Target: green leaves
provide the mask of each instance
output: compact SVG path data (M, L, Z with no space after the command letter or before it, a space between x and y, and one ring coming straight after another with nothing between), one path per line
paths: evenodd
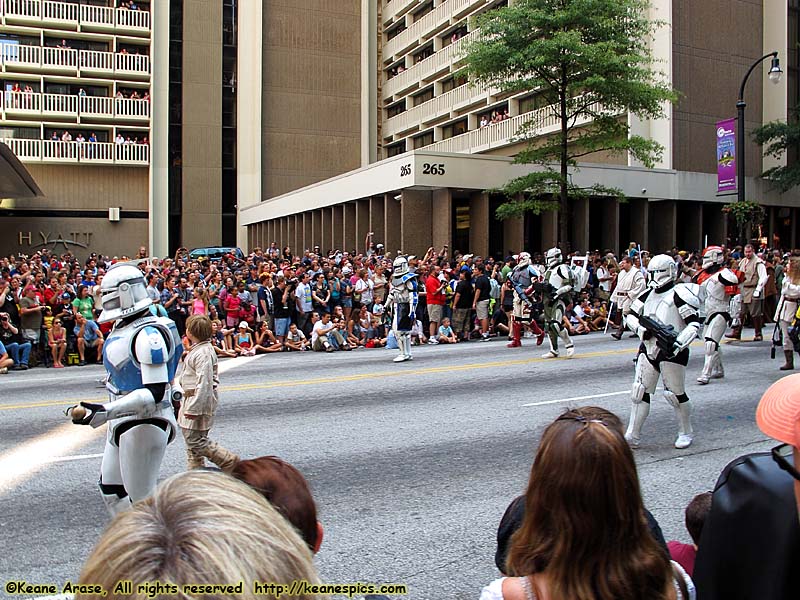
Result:
M753 131L753 137L758 144L764 146L764 154L779 158L788 150L794 149L796 151L800 150L800 120L796 111L788 122L781 122L777 121L768 123ZM769 179L780 192L785 192L800 184L800 163L795 162L786 166L781 166L770 168L763 173L762 177Z
M464 70L475 84L500 88L506 91L534 91L548 108L537 110L517 133L517 138L528 142L528 147L516 156L515 162L541 165L544 170L511 181L503 190L511 197L524 191L526 200L515 198L498 210L498 215L518 216L521 211L541 212L552 208L557 197L561 213L568 214L568 198L577 194L618 192L597 186L578 190L568 181L568 168L574 169L578 158L598 152L629 153L650 168L659 159L663 149L654 141L630 134L627 115L631 113L644 120L663 117L665 103L677 101L677 96L657 70L648 44L660 24L647 19L648 0L520 0L513 5L488 12L478 20L482 35L467 47ZM554 114L559 130L545 137L541 137L545 114ZM560 223L561 238L567 230L565 223ZM537 194L548 196L544 199L530 199ZM552 168L553 163L561 166L558 172Z

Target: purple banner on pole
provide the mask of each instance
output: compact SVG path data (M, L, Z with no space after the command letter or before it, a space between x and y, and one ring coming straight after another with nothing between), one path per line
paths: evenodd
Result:
M718 192L729 192L737 190L736 179L736 148L735 127L736 119L733 118L722 121L716 123L716 151L718 170Z

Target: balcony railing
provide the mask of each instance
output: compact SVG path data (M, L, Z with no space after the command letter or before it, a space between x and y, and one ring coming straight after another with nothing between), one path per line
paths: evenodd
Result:
M513 143L521 126L529 121L535 122L535 128L530 134L537 136L553 133L560 128L560 122L553 110L553 106L546 106L530 112L456 136L425 146L424 149L440 152L471 153L484 152L493 148L505 146ZM583 125L591 120L583 116L576 121L575 125ZM599 102L589 108L594 111L601 112L603 107Z
M385 3L382 12L382 18L385 23L408 6L416 4L419 0L392 0Z
M39 93L6 91L4 97L3 110L8 113L31 115L47 115L118 118L123 119L146 120L150 118L150 104L149 100L105 97L98 97L57 94L43 94Z
M101 27L105 29L116 29L127 32L135 31L142 32L149 32L151 27L151 16L149 11L87 5L71 2L65 2L57 0L3 0L0 9L8 21L29 23L34 22L41 22L43 26L53 23L63 25L63 24Z
M94 164L143 165L149 164L149 145L143 144L122 144L99 142L72 142L7 138L1 140L24 162L79 163Z
M0 50L0 56L4 65L11 67L38 68L76 73L80 70L95 73L138 75L147 76L150 72L150 60L148 55L127 54L97 51L68 49L52 47L28 46L9 43L5 43Z
M470 104L475 103L497 92L497 90L490 90L464 84L390 118L385 121L383 127L383 135L387 137L410 129L417 125L442 116L448 116L451 111L458 110Z
M408 49L420 40L425 39L438 29L449 25L451 18L468 11L471 6L477 6L485 3L485 0L447 0L412 24L384 45L383 57L389 57Z
M412 66L396 76L386 81L383 85L383 96L387 98L413 86L432 75L457 64L461 59L464 45L477 38L480 30L475 30L427 58Z

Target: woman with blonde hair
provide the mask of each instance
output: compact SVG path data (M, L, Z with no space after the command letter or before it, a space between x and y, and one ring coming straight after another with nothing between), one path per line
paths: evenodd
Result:
M781 294L775 314L774 319L779 325L782 334L783 348L786 363L778 369L784 371L794 369L794 347L789 335L789 329L797 311L800 298L800 257L791 257L781 285Z
M293 580L306 580L310 585L321 584L312 560L311 551L294 528L259 492L225 474L207 471L192 471L173 476L161 483L151 497L137 503L129 510L119 514L102 535L83 567L78 585L101 585L105 593L77 593L75 599L144 600L166 597L182 600L202 596L223 600L275 600L287 597ZM183 586L223 585L213 592L193 591ZM305 600L318 600L328 596L304 593L291 597ZM161 584L161 593L148 593L156 584ZM130 588L123 587L126 581L132 582ZM276 584L270 592L268 583ZM257 590L256 583L266 586ZM165 591L164 586L176 586Z
M694 597L691 581L658 544L648 528L633 454L625 439L619 418L602 408L586 407L567 411L545 429L532 467L524 502L523 522L512 536L504 571L512 576L496 580L482 591L481 600L687 600Z

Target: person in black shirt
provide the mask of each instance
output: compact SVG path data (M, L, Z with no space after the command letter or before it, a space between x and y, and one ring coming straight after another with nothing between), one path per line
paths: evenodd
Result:
M453 319L452 320L454 333L460 340L467 341L471 330L470 321L471 309L473 305L474 296L474 292L471 279L471 272L469 267L463 266L459 274L459 281L456 287L454 301Z
M476 276L474 282L474 295L472 309L476 311L478 320L480 321L481 333L481 341L489 341L489 310L491 285L488 277L485 272L485 265L482 263L474 265L473 272Z
M285 340L291 320L290 300L292 297L290 289L287 285L285 277L276 275L275 286L271 289L274 321L274 334L282 344Z

